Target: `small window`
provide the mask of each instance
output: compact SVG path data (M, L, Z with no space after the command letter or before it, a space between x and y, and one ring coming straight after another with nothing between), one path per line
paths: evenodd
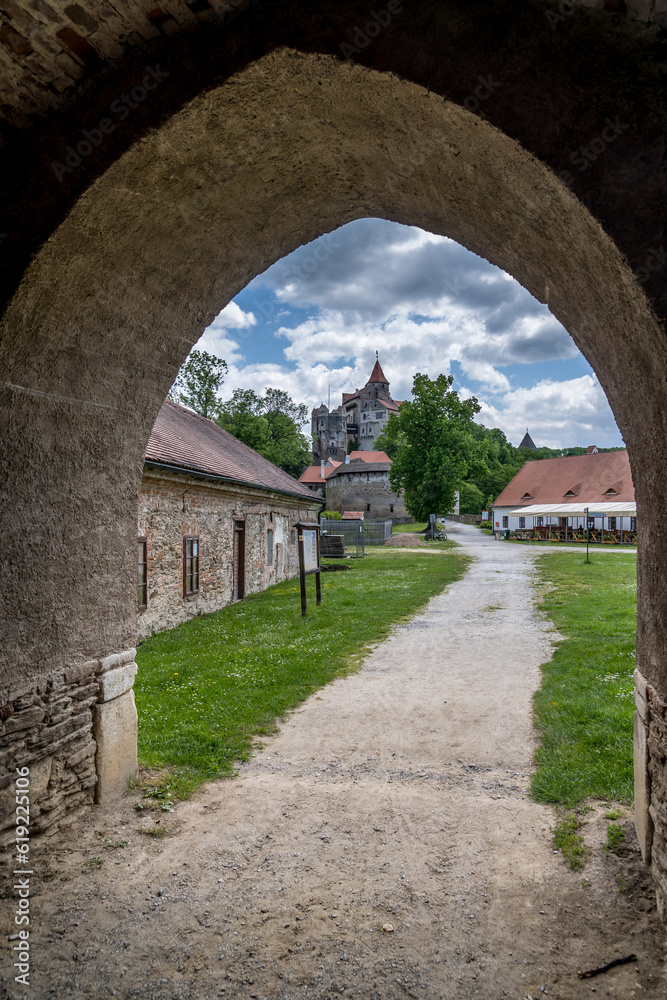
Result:
M616 517L609 517L608 520L608 529L612 531L616 531L617 521Z
M520 516L519 519L519 528L525 528L525 516Z
M537 526L544 526L544 518L540 516L536 520Z
M267 532L267 565L271 566L273 564L274 552L274 532L270 528Z
M595 518L592 517L588 517L588 530L594 530L595 528Z
M366 511L369 512L371 511L371 507L370 503L367 503L366 507Z
M295 530L292 529L290 532L290 542L291 544L295 544L296 540L296 534Z
M636 517L631 517L630 520L630 530L632 531L636 531L637 527L636 522Z
M145 537L138 537L138 607L140 611L147 607L147 541Z
M199 592L199 537L186 537L183 541L183 592L185 597L193 596Z
M503 528L508 528L508 516L503 516L502 520L502 524Z
M390 513L393 513L394 511L394 505L392 504L390 504Z

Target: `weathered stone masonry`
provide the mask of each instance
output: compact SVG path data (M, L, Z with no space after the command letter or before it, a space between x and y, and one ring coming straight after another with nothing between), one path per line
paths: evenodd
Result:
M311 505L278 493L153 469L146 466L139 501L138 535L147 539L148 581L148 607L139 614L138 633L142 639L157 631L172 627L196 615L215 611L232 602L233 575L232 570L234 521L245 521L245 595L256 593L276 582L298 576L298 548L294 525L297 521L316 520L321 504L316 498ZM200 592L188 598L183 596L183 538L189 535L200 537ZM273 532L273 559L268 563L268 531Z
M663 700L639 670L635 670L634 758L635 810L635 826L644 861L651 866L656 888L658 910L662 920L667 922L667 702Z
M30 823L31 835L54 833L65 818L69 822L79 807L97 801L104 801L122 792L127 786L127 776L136 770L136 714L132 686L136 673L135 648L118 654L76 665L42 679L29 690L11 692L0 712L0 862L7 862L15 841L15 768L29 767ZM110 739L113 744L113 754L104 754L104 743Z

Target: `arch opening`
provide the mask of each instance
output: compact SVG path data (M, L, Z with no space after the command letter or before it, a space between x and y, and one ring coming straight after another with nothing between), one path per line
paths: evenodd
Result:
M666 694L667 658L660 620L665 603L658 503L667 466L664 393L665 346L662 331L623 256L581 203L544 165L488 123L416 85L362 67L283 49L254 63L220 87L198 97L158 131L140 141L91 186L33 262L4 317L2 351L7 438L19 446L6 458L6 481L12 484L12 509L9 517L3 683L10 694L63 672L131 650L135 635L134 579L135 503L145 446L153 421L180 365L208 323L254 276L295 248L352 220L372 215L449 237L510 273L560 320L597 373L628 446L645 531L640 551L639 665L644 677Z

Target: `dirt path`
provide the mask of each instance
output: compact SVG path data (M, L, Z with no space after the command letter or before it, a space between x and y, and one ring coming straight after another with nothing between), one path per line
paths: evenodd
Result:
M664 931L657 922L649 881L635 848L625 860L602 851L605 825L600 807L586 817L593 857L583 874L571 872L550 845L553 811L528 801L526 792L535 740L531 724L531 696L539 680L539 664L549 656L549 631L533 612L530 579L535 552L499 543L463 525L451 532L477 559L466 576L370 655L361 673L328 686L289 718L278 736L231 781L213 783L171 814L136 814L132 795L115 810L97 810L89 824L58 835L34 866L44 876L35 902L34 983L29 992L10 982L7 962L1 971L10 997L257 998L261 1000L322 1000L334 997L513 1000L548 997L577 1000L595 993L620 999L665 998ZM593 980L578 980L576 969L594 967L633 951L638 960ZM157 819L174 834L160 839L139 834ZM2 932L11 933L9 901L3 900ZM619 875L629 888L619 892Z

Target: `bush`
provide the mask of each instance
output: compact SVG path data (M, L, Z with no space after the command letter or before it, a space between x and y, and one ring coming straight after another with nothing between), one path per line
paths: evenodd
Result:
M337 520L342 520L342 514L337 511L328 511L324 510L321 515L322 519Z
M480 528L484 528L488 529L492 528L492 522L489 520L482 520L479 525Z

